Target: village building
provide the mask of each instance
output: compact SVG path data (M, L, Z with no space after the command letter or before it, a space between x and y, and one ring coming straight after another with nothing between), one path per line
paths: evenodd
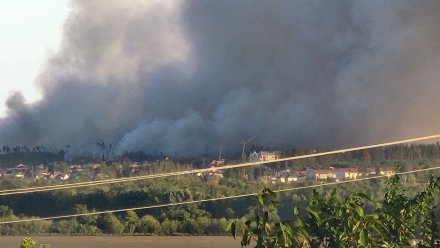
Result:
M359 168L352 167L350 168L342 168L337 170L336 174L337 174L336 178L340 180L344 179L347 180L356 179L361 176L361 174Z
M336 171L331 169L321 169L319 170L314 170L315 172L315 176L316 180L323 180L336 179Z
M307 172L305 171L290 171L290 168L285 170L275 172L275 176L273 177L269 177L270 181L271 179L272 184L289 183L295 182L299 183L303 183L306 181L307 177Z
M225 163L225 159L221 159L217 160L213 160L210 164L211 166L215 166L215 167L219 166L223 166Z
M51 176L50 175L50 179L51 179L59 183L65 181L69 179L71 177L67 174L63 173L57 173L55 174Z
M222 171L217 169L216 167L212 165L209 169L209 171L202 173L197 173L197 176L200 177L204 178L209 181L218 181L224 178Z
M380 167L379 170L379 175L384 176L390 177L395 175L396 173L395 169L388 167Z
M274 152L264 151L260 151L258 155L258 160L261 161L270 161L275 160L279 158L279 152L275 151Z
M255 151L249 155L249 162L255 162L262 161L262 162L266 161L270 161L278 159L280 157L278 151L269 152L271 151L263 151L257 152Z
M8 168L4 174L4 176L14 176L18 178L24 178L25 175L28 168L27 166L23 164L16 165L18 166L12 168Z
M364 173L365 176L377 176L378 174L378 170L380 170L376 167L369 167L369 169L368 167Z

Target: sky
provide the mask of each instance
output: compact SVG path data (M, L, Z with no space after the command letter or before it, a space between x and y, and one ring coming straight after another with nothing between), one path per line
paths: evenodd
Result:
M75 156L96 151L98 143L112 144L106 152L113 154L142 150L149 153L191 157L218 154L218 147L223 144L225 157L241 153L241 141L257 135L253 143L270 147L346 147L435 134L439 131L440 79L440 0L425 0L423 4L410 0L340 0L328 1L280 0L275 2L264 0L177 0L173 1L145 0L72 0L65 2L33 1L2 4L0 35L3 100L7 100L7 116L0 119L0 145L42 145L56 149L67 147ZM38 96L39 89L43 100L32 103ZM16 93L6 97L15 89L24 95Z
M41 71L43 70L48 57L56 52L61 41L63 24L69 11L69 4L68 0L0 0L0 79L0 117L6 115L5 101L11 93L18 91L22 93L28 103L34 102L41 97L36 79Z

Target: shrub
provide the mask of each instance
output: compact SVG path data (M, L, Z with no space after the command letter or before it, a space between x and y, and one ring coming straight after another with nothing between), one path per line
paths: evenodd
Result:
M139 232L144 233L158 233L160 230L161 226L158 220L156 220L153 216L149 215L145 215L139 220L137 228L138 228Z

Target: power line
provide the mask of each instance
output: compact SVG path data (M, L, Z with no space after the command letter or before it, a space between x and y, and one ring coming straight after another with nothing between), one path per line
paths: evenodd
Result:
M48 217L34 218L18 220L6 221L0 222L0 225L7 224L19 223L46 220L50 220L76 217L96 215L111 213L151 209L184 205L191 204L199 203L212 202L231 199L235 199L258 195L258 193L248 193L250 194L245 194L230 196L226 196L222 197L199 200L187 201L175 203L170 203L150 206L146 206L130 208L119 209L77 214L64 215ZM275 190L272 192L281 193L292 191L302 190L321 187L338 185L371 180L376 179L381 179L389 177L385 175L375 176L366 178L362 178L343 181L318 184L313 185L290 188L286 189ZM403 175L431 171L440 169L440 166L434 167L403 172L397 172L396 175Z
M60 185L33 187L0 191L0 196L12 195L48 191L66 189L95 186L118 183L129 182L149 179L169 177L174 176L194 174L212 171L211 167L210 168L197 169L177 172L165 173L150 175L131 177L127 178L111 179L95 181L75 183ZM267 164L281 162L289 161L332 155L349 152L383 147L407 143L416 142L440 138L440 134L408 139L371 145L361 146L336 150L311 154L289 157L266 161L249 162L215 167L216 170L224 170L245 167Z

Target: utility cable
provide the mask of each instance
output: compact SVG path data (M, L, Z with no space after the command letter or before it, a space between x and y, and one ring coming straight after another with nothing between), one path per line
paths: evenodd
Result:
M76 217L98 215L121 212L151 209L184 205L191 204L200 203L211 202L248 197L258 195L258 193L248 193L250 194L245 194L230 196L226 196L222 197L199 200L186 201L182 202L162 204L158 205L119 209L77 214L64 215L48 217L42 217L26 219L6 221L0 222L0 225L7 224L19 223L46 220L51 220ZM279 193L322 187L338 185L371 180L376 179L388 178L390 176L382 175L369 177L349 180L336 182L331 182L319 184L298 187L276 190L272 192ZM423 172L426 172L440 169L440 166L428 168L414 170L403 172L398 172L394 175L404 175Z

